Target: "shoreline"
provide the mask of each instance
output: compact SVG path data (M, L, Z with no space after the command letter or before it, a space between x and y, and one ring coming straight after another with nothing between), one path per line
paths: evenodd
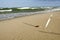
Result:
M0 16L2 16L0 17L0 21L9 20L11 19L19 18L19 17L31 16L31 15L36 15L36 14L46 14L46 13L50 13L50 12L58 12L59 11L45 10L45 11L37 11L37 12L26 12L26 13L11 13L11 14L10 13L9 14L0 14ZM1 17L2 17L2 18Z

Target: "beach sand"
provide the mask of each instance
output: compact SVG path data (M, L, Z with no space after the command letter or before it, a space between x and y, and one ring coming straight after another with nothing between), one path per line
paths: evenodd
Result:
M16 18L10 20L0 21L0 40L60 40L60 12L50 12L43 14L39 14L28 16ZM37 26L39 27L34 27Z

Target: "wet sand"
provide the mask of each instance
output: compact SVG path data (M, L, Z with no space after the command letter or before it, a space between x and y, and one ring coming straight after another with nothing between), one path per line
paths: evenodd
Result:
M24 17L12 19L10 20L0 21L0 40L60 40L60 12L49 12L45 14L38 14ZM34 27L38 25L40 27Z

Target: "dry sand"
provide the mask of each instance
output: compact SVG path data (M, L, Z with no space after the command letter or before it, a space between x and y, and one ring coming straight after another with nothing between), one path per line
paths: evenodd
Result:
M36 15L32 15L32 16L26 16L27 17L15 18L15 19L11 19L11 20L0 21L0 40L60 40L60 12L50 12L45 14L36 14ZM37 24L39 27L35 27ZM49 19L51 19L49 20ZM49 21L49 22L48 22Z

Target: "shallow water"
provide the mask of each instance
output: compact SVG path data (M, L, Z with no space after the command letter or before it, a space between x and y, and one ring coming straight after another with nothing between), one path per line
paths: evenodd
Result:
M12 13L0 14L0 20L8 19L18 17L30 15L36 14L40 14L44 13L53 12L58 11L53 9L51 10L47 10L43 11L31 12L24 12L16 13Z
M14 13L4 14L0 14L0 20L8 19L18 17L20 16L31 15L36 13L30 12L29 13L27 12L25 13Z

